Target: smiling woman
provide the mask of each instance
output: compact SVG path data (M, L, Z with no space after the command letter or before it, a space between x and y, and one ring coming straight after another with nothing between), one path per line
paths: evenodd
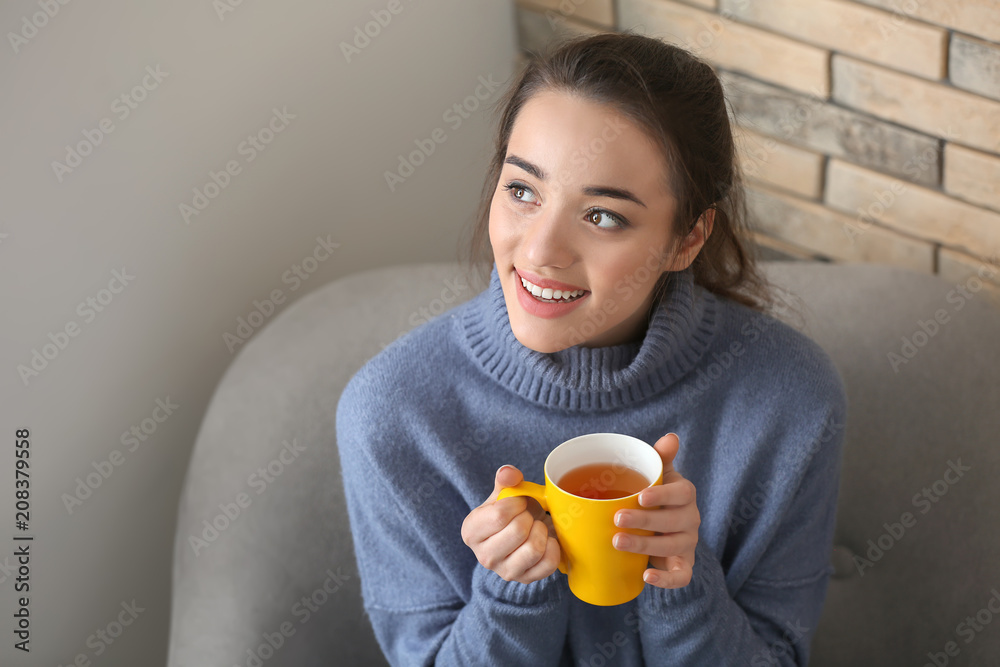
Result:
M577 38L527 65L500 100L496 139L468 259L491 270L488 289L402 336L369 361L348 383L337 406L337 441L364 602L381 648L393 664L578 665L607 664L668 665L806 664L827 587L846 405L843 383L826 353L812 340L762 310L774 300L745 248L745 208L725 95L714 71L689 53L652 38L626 32ZM615 512L612 548L643 555L642 593L628 603L603 607L578 600L568 585L559 530L537 501L518 496L498 498L501 490L540 476L548 453L561 443L586 433L623 433L652 444L663 463L663 480L639 494L640 508ZM736 516L752 497L754 516ZM483 443L473 453L467 444L472 434Z

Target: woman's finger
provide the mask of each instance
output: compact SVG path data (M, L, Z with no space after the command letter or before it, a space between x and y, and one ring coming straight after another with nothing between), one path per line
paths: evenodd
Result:
M680 556L693 550L697 543L697 535L686 531L661 535L643 536L624 533L616 533L613 537L613 545L617 550L645 554L656 557Z
M462 532L463 539L468 546L473 547L483 542L503 530L512 520L516 516L524 512L528 506L527 499L519 496L514 496L474 509L467 517L463 523Z
M561 555L561 549L555 537L550 533L547 539L546 550L543 556L536 565L525 572L519 580L523 583L530 583L545 578L554 572L558 567Z
M488 537L478 544L472 547L480 563L490 569L494 569L506 560L508 556L529 537L533 520L528 512L522 512L516 516L500 531Z
M675 570L661 570L653 568L648 569L644 572L643 579L648 583L655 586L666 589L682 588L689 584L693 575L693 567L685 567Z
M525 574L541 562L545 555L548 547L547 543L548 537L547 529L543 523L533 520L529 530L528 537L510 553L497 571L508 580L522 580Z
M621 528L634 528L648 530L661 533L670 533L682 531L696 531L700 524L700 517L685 506L669 506L663 508L635 510L620 510L615 515L615 525Z
M695 503L696 499L696 487L687 479L681 478L676 481L652 486L642 491L639 497L640 505L645 507L658 506L680 506Z

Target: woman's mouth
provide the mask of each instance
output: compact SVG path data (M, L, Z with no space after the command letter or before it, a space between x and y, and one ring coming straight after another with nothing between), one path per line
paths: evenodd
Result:
M523 288L532 295L537 300L547 303L566 303L574 301L582 297L587 292L584 290L578 290L566 291L540 287L519 276Z
M517 299L524 311L534 316L549 319L561 317L568 314L581 306L590 295L590 291L578 289L559 289L539 286L524 278L515 269L514 276ZM561 287L573 287L563 283Z

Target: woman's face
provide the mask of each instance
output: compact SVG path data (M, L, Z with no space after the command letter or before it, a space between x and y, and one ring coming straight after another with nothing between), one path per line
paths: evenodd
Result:
M704 241L683 246L672 262L663 257L672 239L670 224L677 203L664 188L665 164L655 144L637 127L614 110L562 92L547 91L534 95L523 107L513 127L504 163L490 209L489 235L513 333L524 346L540 352L554 352L580 343L588 348L614 345L643 338L656 280L665 271L681 270L689 265ZM539 297L531 295L521 279L547 290ZM566 297L582 289L582 295Z

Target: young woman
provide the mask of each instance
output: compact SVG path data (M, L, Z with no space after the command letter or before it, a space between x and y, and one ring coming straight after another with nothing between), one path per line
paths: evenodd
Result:
M393 665L805 665L823 603L829 574L846 400L840 376L817 343L763 311L774 301L745 247L745 212L730 123L722 88L711 68L681 49L634 33L596 35L565 43L550 56L529 64L505 94L474 247L489 238L490 282L486 291L400 337L354 375L337 405L337 438L364 602L380 646ZM655 531L648 538L615 534L614 548L650 555L642 594L628 604L601 608L575 598L557 567L561 550L552 523L534 500L517 497L496 501L499 490L527 478L541 483L544 460L553 447L573 437L591 432L619 432L653 443L664 462L664 482L641 493L642 510L618 512L617 526Z

